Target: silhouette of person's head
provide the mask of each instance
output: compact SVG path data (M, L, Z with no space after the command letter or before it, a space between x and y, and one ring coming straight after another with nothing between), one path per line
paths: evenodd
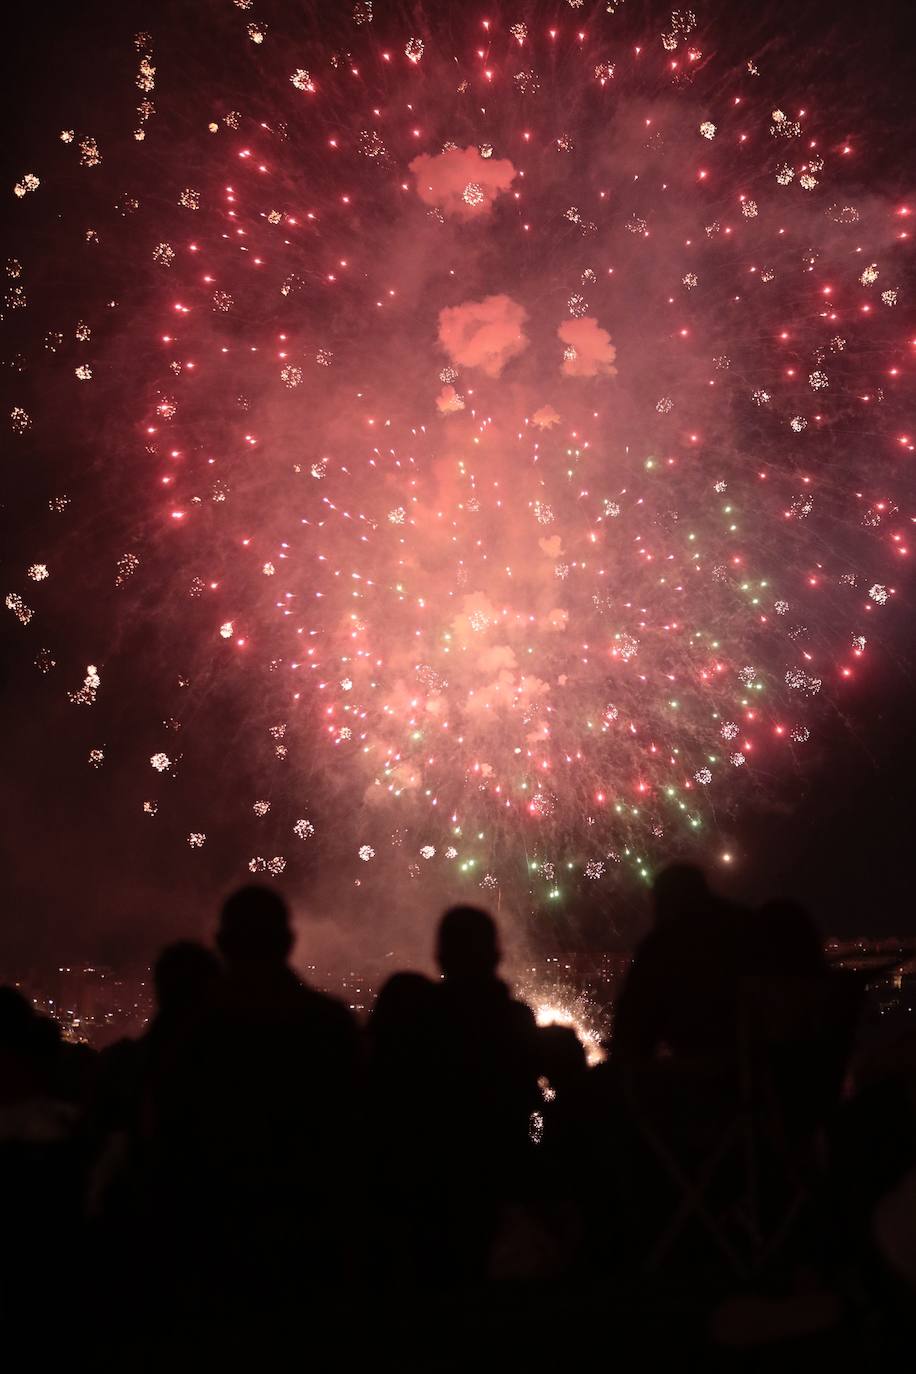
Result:
M371 1014L371 1024L376 1035L398 1030L404 1025L424 1016L433 1004L434 984L426 976L416 972L402 971L392 975L381 987Z
M380 988L369 1019L369 1034L374 1053L382 1059L392 1056L401 1056L406 1052L414 1058L426 1051L425 1029L435 1009L436 985L424 975L414 972L404 971L393 974Z
M655 879L653 886L653 899L656 921L661 924L695 914L707 908L712 900L705 876L698 867L686 863L674 863L662 870Z
M58 1067L62 1039L59 1024L49 1017L37 1013L31 1003L13 986L0 987L0 1049L5 1057L9 1054L22 1065L29 1064L31 1073L38 1072L40 1083L30 1080L29 1092L50 1089L49 1075ZM5 1084L0 1081L0 1099L4 1094Z
M270 889L254 885L240 889L230 896L223 906L217 938L218 948L230 968L260 967L285 964L294 942L287 906L281 897Z
M219 962L215 955L203 945L193 941L179 941L166 946L160 953L154 967L153 978L157 1005L160 1011L181 1013L195 1009L214 986L220 974Z
M50 1017L39 1015L35 1017L32 1034L33 1045L36 1054L46 1057L54 1057L63 1043L61 1028L58 1022Z
M755 967L760 971L781 975L810 976L822 973L827 969L822 938L812 917L800 904L789 899L775 899L763 904L758 911L752 924L752 941Z
M16 988L3 985L0 989L0 1046L15 1049L22 1049L29 1043L34 1031L36 1016L32 1006L23 994Z
M478 908L467 906L457 906L445 911L439 926L436 955L439 966L446 978L488 978L493 976L502 956L495 923L488 913Z
M587 1071L587 1060L583 1045L575 1031L569 1026L552 1024L539 1027L538 1032L543 1062L547 1078L554 1089L561 1089L575 1084Z

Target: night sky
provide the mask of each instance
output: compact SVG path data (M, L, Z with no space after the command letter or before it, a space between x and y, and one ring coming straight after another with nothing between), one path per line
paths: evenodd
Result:
M4 433L2 475L4 596L13 588L37 610L28 626L6 611L0 625L3 694L2 857L6 899L0 938L0 969L79 959L142 963L166 939L209 932L220 896L246 878L249 853L295 858L278 882L309 926L313 949L333 961L426 946L437 908L453 891L425 870L413 886L379 879L344 898L332 878L364 879L348 825L359 791L304 721L265 743L289 748L299 787L263 781L266 721L291 719L281 672L255 677L243 651L230 663L212 629L231 615L184 593L194 564L168 524L155 480L168 456L144 448L143 426L161 396L163 273L149 259L158 235L179 247L175 188L200 187L207 207L234 129L206 141L207 114L236 109L263 119L290 97L267 79L273 44L289 44L286 68L309 68L324 100L322 55L388 44L400 56L411 33L428 35L418 76L441 49L473 50L484 17L497 29L522 21L534 31L580 26L622 51L643 36L658 46L670 12L631 0L611 20L604 5L376 6L372 26L353 26L348 3L329 26L320 6L147 3L90 3L73 8L33 4L4 19L3 152L4 257L20 261L28 308L5 308L0 330L4 416L22 406L32 419L28 436ZM436 350L436 312L499 290L523 298L532 321L529 355L456 379L457 390L478 384L489 411L502 404L507 435L539 400L583 417L613 394L615 443L634 446L663 383L643 380L655 324L636 296L591 298L617 349L617 370L538 389L555 331L540 325L551 292L562 302L582 250L556 233L556 271L548 244L515 262L508 218L498 244L457 215L440 226L470 285L450 297L440 280L435 223L423 214L413 250L381 192L346 241L365 248L367 271L390 270L406 305L363 342L363 295L308 299L311 366L300 394L253 377L245 419L232 411L222 381L175 420L200 450L229 450L247 424L267 437L264 452L355 451L356 384L391 406L394 433L416 413L430 428L468 423L435 411L445 353ZM715 881L746 901L791 894L812 908L826 934L916 934L912 845L916 733L913 728L912 575L904 560L883 578L897 590L852 685L827 686L812 711L816 737L802 766L764 768L766 789L731 787L720 814L741 861L717 862L728 837L692 854L713 864ZM730 75L754 59L767 93L806 107L855 147L856 179L828 194L881 208L913 197L916 55L902 4L721 4L696 4L701 64ZM843 421L819 438L813 468L829 472L829 521L811 538L833 568L867 555L862 528L844 519L842 501L873 467L912 535L913 452L889 453L886 435L912 416L913 349L878 424ZM645 906L645 884L625 875L611 887L582 885L561 915L539 906L527 932L534 944L625 945ZM226 468L232 533L280 548L299 488L243 456ZM245 609L259 662L288 653L260 583L253 592L214 505L193 516L214 575ZM215 313L194 338L201 357L268 337L274 305L231 286L240 299L224 320ZM705 412L706 430L760 452L778 475L787 443L766 415ZM311 849L238 838L256 797L270 796L277 827L309 814L321 832ZM434 601L448 574L434 529L418 522L410 569ZM142 143L134 140L138 31L151 34L157 81ZM916 336L912 274L896 254L893 329L901 341ZM303 190L290 182L293 153L282 154L285 202L324 203L323 164L302 162ZM581 154L600 134L569 76L563 112ZM446 117L406 154L392 141L392 178L418 153L436 154L449 134ZM522 526L493 519L486 528L493 545L523 563ZM103 163L87 169L59 137L66 128L97 139ZM759 524L754 551L790 568L793 551ZM408 491L395 474L380 491L354 485L382 513ZM362 92L351 116L338 101L332 116L354 143L370 100ZM397 607L374 627L394 644L414 633ZM95 705L73 704L90 662L103 678ZM525 590L540 614L554 586L532 570ZM147 757L169 748L182 765L151 781ZM698 307L708 334L727 331L714 296ZM266 24L263 66L241 32L251 22ZM200 813L208 838L200 851L188 847L189 815ZM566 642L553 635L543 674L560 672ZM11 187L33 169L43 185L19 201ZM46 591L23 574L36 561L52 568ZM81 352L72 330L81 319L92 323L92 346ZM495 94L496 130L521 128ZM176 728L176 675L193 678ZM363 146L359 175L376 186L380 171ZM756 358L754 330L743 326L736 353ZM812 636L826 645L847 623L826 621ZM679 451L686 434L659 430L653 441ZM488 468L512 487L514 471L501 456ZM94 376L82 387L72 377L90 353ZM47 645L57 666L42 674L34 659ZM136 574L117 563L129 549L141 551ZM594 182L588 170L578 194L586 214ZM47 502L62 491L71 503L57 516ZM494 893L472 888L467 898L495 905ZM94 747L106 750L101 768L85 762ZM47 335L65 334L49 363ZM88 224L100 234L97 251L84 242ZM157 797L157 815L143 816L144 798ZM627 387L629 357L644 363ZM386 817L367 836L402 824ZM475 141L470 122L454 139ZM333 194L356 179L341 173Z

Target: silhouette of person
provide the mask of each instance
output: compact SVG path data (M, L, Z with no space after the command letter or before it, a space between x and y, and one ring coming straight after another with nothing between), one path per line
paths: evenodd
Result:
M19 989L0 985L0 1108L10 1108L4 1124L14 1132L21 1126L27 1134L34 1127L39 1136L50 1130L50 1139L56 1132L51 1123L55 1117L63 1121L72 1119L74 1107L82 1093L87 1074L82 1071L84 1058L94 1059L94 1053L86 1046L67 1045L63 1041L59 1024L52 1018L39 1014ZM45 1126L40 1125L41 1117L48 1117ZM66 1102L71 1110L59 1110ZM91 1062L85 1067L91 1071Z
M412 1092L414 1085L408 1081L418 1073L425 1074L430 1066L428 1035L430 1022L436 1002L436 984L420 973L405 971L393 974L381 987L370 1015L367 1031L372 1075L380 1080L386 1095L392 1091L399 1094L401 1082Z
M536 1090L543 1051L533 1014L527 1005L511 997L507 985L495 975L502 956L495 924L489 914L477 908L460 906L449 909L440 922L436 954L444 978L438 990L436 1037L443 1074L452 1078L451 1088L460 1094L462 1118L459 1133L467 1144L479 1138L496 1159L503 1155L514 1160L527 1137L530 1111L538 1099Z
M278 893L253 885L232 894L223 907L216 941L226 969L207 1010L183 1036L160 1083L155 1115L158 1192L174 1226L188 1238L189 1264L195 1254L206 1262L210 1296L238 1293L265 1298L272 1287L299 1284L306 1274L316 1283L334 1282L344 1270L348 1220L358 1192L352 1160L355 1144L358 1044L355 1023L344 1005L306 986L287 963L294 943L287 907Z
M427 1200L435 1169L434 1139L429 1130L428 1098L437 1070L432 1031L438 989L430 979L416 972L400 972L391 976L380 989L367 1026L368 1071L366 1127L371 1173L371 1204L375 1219L371 1258L375 1278L387 1283L423 1282L431 1245L427 1216Z
M742 909L712 894L700 869L679 863L660 872L653 889L655 924L639 945L615 1008L613 1046L615 1056L653 1057L662 1052L676 1056L726 1053L736 1045L739 981L744 966L746 939L746 916Z
M488 912L462 905L446 911L439 926L436 955L444 980L438 985L430 1038L437 1062L428 1098L430 1129L438 1171L437 1196L440 1254L446 1278L480 1279L498 1220L500 1204L511 1197L524 1196L530 1185L529 1117L539 1104L538 1077L543 1071L538 1029L530 1008L512 998L505 983L496 976L501 954L495 925Z
M136 1313L136 1301L146 1286L138 1281L144 1262L140 1257L127 1269L121 1259L150 1225L151 1204L147 1192L150 1185L150 1143L157 1127L157 1111L161 1096L171 1091L171 1076L193 1025L207 1011L222 973L220 962L212 950L192 941L180 941L163 948L152 969L157 1008L142 1036L116 1042L100 1054L96 1085L84 1128L89 1156L84 1204L89 1226L87 1239L96 1246L92 1266L113 1309L128 1323Z
M851 1053L865 985L856 975L830 968L825 957L822 938L811 915L797 902L780 898L764 904L750 916L748 949L741 996L749 1048L765 1067L778 1094L787 1129L806 1132L825 1124L838 1106Z
M161 951L152 968L156 1010L145 1032L139 1037L117 1041L100 1054L96 1088L91 1114L91 1131L100 1138L123 1132L136 1133L142 1129L141 1114L144 1102L157 1091L156 1082L164 1067L169 1068L179 1040L191 1023L204 1012L213 996L221 973L221 965L216 955L200 943L185 940L170 944ZM95 1182L101 1187L104 1181L100 1178Z
M582 1128L582 1114L588 1100L590 1077L585 1050L576 1032L568 1026L550 1024L539 1028L543 1077L541 1081L543 1100L537 1110L542 1123L539 1159L542 1190L553 1197L568 1196L569 1177L579 1168L579 1150Z
M33 1336L52 1311L63 1320L69 1311L72 1285L64 1284L57 1267L49 1262L49 1254L77 1253L80 1247L81 1157L74 1138L79 1118L66 1053L57 1022L39 1014L17 988L0 986L0 1213L3 1231L0 1247L0 1319L8 1342L13 1329Z
M197 941L183 940L168 945L161 952L154 965L153 977L157 1008L154 1026L160 1026L167 1020L195 1015L215 990L221 971L219 961L211 951Z
M585 1050L579 1037L571 1027L557 1024L550 1024L539 1028L539 1036L543 1073L555 1093L573 1092L579 1087L587 1071L587 1062Z
M45 1087L46 1069L36 1051L35 1029L37 1018L33 1008L25 997L17 988L3 985L0 989L0 1106L29 1099L40 1094Z

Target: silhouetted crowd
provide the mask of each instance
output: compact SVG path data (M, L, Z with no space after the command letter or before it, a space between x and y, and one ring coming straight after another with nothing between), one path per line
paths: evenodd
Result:
M363 1028L341 1003L306 986L289 964L294 937L282 898L261 886L239 890L224 904L213 950L187 940L164 948L154 968L157 1009L144 1034L98 1052L66 1042L14 987L0 987L0 1308L4 1329L26 1335L32 1352L84 1353L145 1369L253 1350L269 1368L294 1339L303 1358L322 1349L339 1369L366 1363L423 1371L583 1357L600 1348L607 1362L700 1356L722 1367L799 1369L819 1357L841 1367L898 1353L912 1334L916 1277L916 1032L863 1051L860 1034L865 978L829 967L812 919L789 901L747 910L712 894L699 870L675 865L654 884L654 926L639 946L617 1003L605 1062L589 1069L577 1034L562 1025L542 1027L497 975L501 954L493 918L472 906L447 910L437 930L438 980L403 971L387 979Z

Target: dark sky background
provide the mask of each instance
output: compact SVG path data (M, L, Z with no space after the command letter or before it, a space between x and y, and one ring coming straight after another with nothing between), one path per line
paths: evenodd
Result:
M59 751L73 748L73 710L66 704L50 707L51 695L21 648L20 629L7 613L0 629L3 757L1 859L5 890L0 933L0 969L83 958L142 961L166 938L205 931L226 882L220 870L202 864L174 866L172 836L163 825L154 842L144 833L131 842L124 828L109 823L118 799L102 796L92 770L61 789ZM876 646L850 698L847 719L826 727L833 741L819 767L785 783L772 810L744 813L742 829L753 841L750 859L726 877L732 892L750 901L788 893L810 906L827 934L916 934L916 745L912 614L901 576L894 652ZM755 50L793 69L792 89L802 100L808 84L832 95L849 89L852 116L884 135L872 138L871 176L885 192L914 194L916 56L910 5L901 3L723 3L705 8L728 16L720 32L738 62ZM69 123L104 135L107 73L122 69L133 32L187 26L189 46L203 42L205 6L197 3L84 3L68 6L36 0L5 13L3 21L0 206L13 219L11 186ZM44 479L0 459L0 517L5 532L0 557L11 585L19 586L29 532L22 524L22 483L44 490ZM96 920L98 888L111 882L117 887L124 920ZM651 32L661 29L665 8L627 0L628 23L652 14ZM329 956L345 958L347 951L334 943L332 914L314 918ZM9 349L3 344L3 397L10 391ZM601 922L587 921L589 939L600 942ZM86 808L94 810L94 825L73 824ZM532 8L519 2L511 18L527 18ZM901 307L913 320L910 290ZM385 5L377 0L378 23L384 24Z

